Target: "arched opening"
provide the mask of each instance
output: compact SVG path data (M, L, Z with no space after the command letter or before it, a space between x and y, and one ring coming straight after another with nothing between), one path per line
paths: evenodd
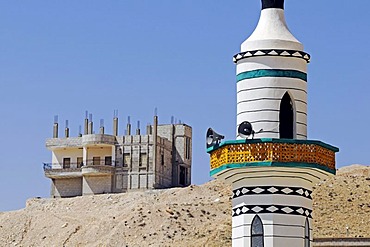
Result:
M293 139L294 137L294 109L292 100L288 92L286 92L283 97L280 104L279 124L279 128L280 138L283 139Z
M264 236L263 225L262 221L258 215L256 215L253 220L252 222L251 229L251 247L264 247Z
M307 217L305 225L305 245L303 246L307 247L310 247L310 232L309 221Z

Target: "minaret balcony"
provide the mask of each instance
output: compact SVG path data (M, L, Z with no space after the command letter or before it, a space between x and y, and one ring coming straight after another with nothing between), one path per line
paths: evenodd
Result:
M285 168L314 169L329 175L336 173L335 160L335 154L340 149L319 141L287 139L248 139L246 140L226 141L210 148L206 151L210 154L211 172L211 176L217 176L227 170L234 169L252 168L277 167Z

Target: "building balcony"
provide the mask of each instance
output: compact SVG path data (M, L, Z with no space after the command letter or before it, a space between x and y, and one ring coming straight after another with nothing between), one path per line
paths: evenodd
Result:
M46 140L46 147L51 150L61 148L67 148L82 147L82 138L80 137L71 137L67 138L50 138Z
M83 165L82 163L76 164L78 163L73 163L62 165L64 164L54 163L56 164L48 163L44 163L43 166L44 172L46 177L53 179L58 178L73 178L80 177L82 176L81 169Z
M67 164L51 163L44 163L43 166L44 172L46 177L54 179L83 177L83 175L92 176L97 176L110 175L114 172L115 168L115 161L105 161L87 160L86 163L71 163Z
M115 166L107 165L87 165L82 167L82 175L85 176L109 176L113 175L113 174L115 170Z
M339 149L319 141L280 139L248 139L246 140L226 141L210 148L206 151L210 154L211 162L211 176L217 176L227 170L233 169L252 168L256 168L263 169L263 167L269 167L315 169L328 174L336 174L335 159L335 154Z
M115 145L116 141L116 137L112 135L100 134L90 134L88 135L83 135L82 138L82 145L84 146L88 146L101 144L110 145Z

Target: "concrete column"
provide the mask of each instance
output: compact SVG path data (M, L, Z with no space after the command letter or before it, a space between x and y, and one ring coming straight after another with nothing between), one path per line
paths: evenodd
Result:
M85 167L87 165L88 157L88 151L87 147L83 147L83 163Z
M118 118L116 117L114 117L113 122L113 134L114 136L118 136Z
M116 146L112 146L112 155L111 153L112 159L112 166L116 167L115 166L116 162L115 163L116 159Z
M54 123L53 128L53 138L58 138L58 123Z

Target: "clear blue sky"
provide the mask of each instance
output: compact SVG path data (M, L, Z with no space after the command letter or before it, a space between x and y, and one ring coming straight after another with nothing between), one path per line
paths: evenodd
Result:
M50 180L43 176L42 162L51 162L51 154L45 147L45 139L52 136L53 116L58 114L62 128L65 120L69 119L72 135L77 135L78 126L82 124L85 110L89 110L93 114L96 127L101 118L105 119L107 131L111 131L113 110L118 108L120 119L121 134L129 114L133 123L140 119L143 125L152 121L153 111L157 106L160 123L169 123L172 115L193 127L193 183L200 184L209 181L209 158L205 151L205 130L211 126L226 135L226 139L234 139L236 115L236 88L235 67L231 57L238 52L241 42L245 40L253 30L258 20L260 8L260 0L217 1L213 0L116 0L94 1L87 0L41 1L4 0L0 2L0 166L0 211L12 210L24 207L27 198L39 196L49 197ZM286 17L291 31L305 46L305 50L313 56L309 68L309 108L308 123L309 139L317 139L338 146L341 150L337 157L339 167L355 163L369 164L370 114L369 78L370 0L351 1L317 0L306 1L286 0Z

